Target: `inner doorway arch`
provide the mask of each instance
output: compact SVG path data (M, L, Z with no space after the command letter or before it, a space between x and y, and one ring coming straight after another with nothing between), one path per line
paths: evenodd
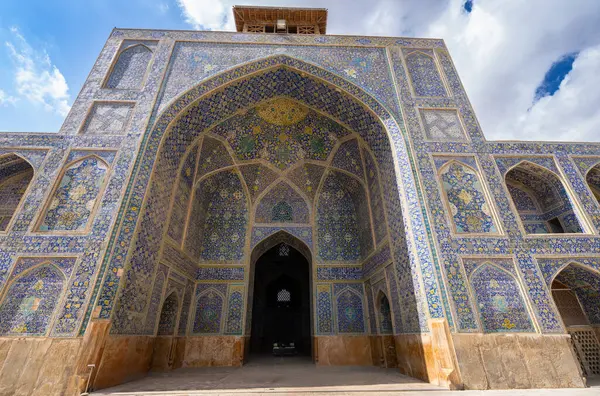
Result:
M253 250L251 255L246 324L247 344L245 350L245 360L251 359L249 355L268 355L273 353L275 344L288 346L287 352L305 356L312 356L312 341L313 337L312 314L313 310L312 293L312 255L310 249L301 241L285 231L279 231L259 243Z

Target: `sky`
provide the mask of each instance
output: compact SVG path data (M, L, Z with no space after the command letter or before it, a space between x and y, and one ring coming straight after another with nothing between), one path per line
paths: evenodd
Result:
M235 4L329 8L327 33L332 34L441 38L445 40L487 139L494 140L600 141L600 0L259 0L43 0L0 0L0 132L53 132L59 129L113 27L167 29L234 30L231 7Z

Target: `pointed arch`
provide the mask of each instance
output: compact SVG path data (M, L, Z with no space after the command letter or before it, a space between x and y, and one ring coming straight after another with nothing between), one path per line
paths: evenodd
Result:
M304 241L284 230L279 231L267 236L257 243L253 249L250 256L250 262L253 266L261 255L272 248L281 243L286 243L291 246L303 255L308 261L310 265L312 262L312 249Z
M47 334L58 304L62 297L66 280L65 274L56 266L50 263L43 263L25 271L12 280L7 287L0 306L0 335L18 335L43 336Z
M393 334L394 332L393 323L391 313L391 307L390 302L385 292L381 288L378 292L376 299L376 307L378 314L378 319L379 326L378 330L380 334Z
M334 289L334 306L336 314L337 331L341 334L348 334L364 333L365 329L363 300L363 295L353 287L346 285L344 285L337 290Z
M108 178L110 166L105 160L94 154L90 154L67 163L59 175L36 229L43 232L64 231L82 232L86 231L98 205Z
M180 310L181 303L179 293L175 290L169 290L161 306L161 312L158 326L157 335L162 336L174 336L177 328L178 315Z
M35 174L35 170L29 161L22 156L16 153L7 153L0 156L0 232L7 231L13 219L19 208Z
M194 257L203 261L234 262L240 261L243 257L246 238L249 231L249 222L250 200L237 168L227 168L204 179L195 187L192 197L192 204L186 234L185 249Z
M368 256L373 248L373 240L372 227L365 187L357 178L341 171L329 170L324 178L316 203L315 223L317 239L318 255L319 259L325 261L356 261Z
M195 309L193 329L193 334L212 334L221 333L226 297L223 293L213 287L208 287L196 296L195 303Z
M535 330L520 287L518 281L512 273L492 262L484 262L475 269L469 276L470 283L476 302L476 306L479 313L480 322L484 332L534 332Z
M447 97L447 91L445 87L435 58L433 53L430 54L422 50L404 50L404 56L408 73L414 92L416 96L433 97Z
M586 182L599 204L600 202L600 162L598 162L587 171L585 177Z
M550 286L552 296L567 332L571 336L572 346L584 374L588 376L600 375L600 365L598 361L600 354L600 342L595 328L600 322L600 272L576 261L570 261L560 269L552 279Z
M152 49L144 43L137 43L121 49L116 57L116 60L108 77L104 85L104 88L114 89L133 90L141 89L146 76L153 53Z
M309 200L303 193L298 191L296 187L286 179L281 178L270 185L257 199L254 218L256 223L287 223L310 224L312 215L312 206Z
M525 232L529 234L570 233L584 233L583 223L572 198L565 187L561 177L551 170L543 166L529 161L523 160L509 168L505 174L505 183L514 206L518 213Z
M498 234L499 231L492 204L485 191L480 173L475 169L464 162L453 159L442 165L438 171L438 177L440 181L444 197L444 202L453 227L453 231L458 234L485 233Z
M123 254L125 249L117 247L111 256L127 257L132 271L137 271L138 266L133 264L154 256L154 251L160 248L147 243L164 228L164 215L157 209L163 205L162 190L170 188L173 168L178 167L186 142L191 142L212 125L253 103L272 97L284 95L306 102L348 125L362 137L372 148L386 173L384 183L391 195L385 198L390 201L389 207L396 211L395 216L401 216L397 184L401 181L408 183L408 188L415 188L409 176L394 175L394 170L403 157L409 155L400 137L402 133L394 119L384 106L359 87L328 71L286 56L277 56L251 63L213 77L184 93L160 112L155 123L144 137L130 191L146 191L143 195L131 195L124 201L128 207L124 212L119 230L126 233L133 229L138 236L130 247L132 255ZM147 300L147 292L135 277L127 277L123 289L134 289L140 300ZM429 296L438 294L436 282L427 284ZM106 282L114 278L109 273L101 292L111 296L113 291L109 290ZM304 95L311 90L328 90L329 95ZM148 172L139 172L140 167L152 170L152 181L159 181L165 185L149 182ZM295 89L295 81L316 86L301 90ZM149 211L156 213L151 222L142 215ZM107 315L113 306L105 306L102 315ZM240 92L236 94L237 90L252 90L252 95ZM142 213L140 222L136 224L139 208ZM401 234L404 228L399 226L394 232ZM272 84L273 81L285 81L286 84ZM396 150L401 150L401 155L391 155ZM144 305L142 301L135 309L141 309ZM391 146L391 141L398 141L397 145ZM391 140L392 134L397 139ZM423 216L419 211L416 216ZM424 262L427 267L431 262Z

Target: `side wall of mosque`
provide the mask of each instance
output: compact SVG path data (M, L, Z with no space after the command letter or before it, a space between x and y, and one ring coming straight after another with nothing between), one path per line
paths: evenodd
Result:
M443 40L426 39L137 30L114 29L58 134L0 133L0 392L63 394L80 391L89 377L95 389L117 384L157 370L199 366L238 366L246 360L251 332L254 265L261 254L283 242L302 253L310 263L312 351L316 364L383 365L439 385L472 388L584 387L583 377L599 373L598 363L581 361L583 349L595 350L600 333L600 144L588 143L498 142L486 141Z

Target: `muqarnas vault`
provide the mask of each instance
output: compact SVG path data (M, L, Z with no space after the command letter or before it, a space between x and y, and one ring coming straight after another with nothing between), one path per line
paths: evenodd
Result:
M299 353L311 356L315 364L397 367L401 373L455 389L583 387L586 378L600 374L599 344L600 330L600 148L598 144L486 141L442 39L337 36L326 34L326 10L234 7L237 32L172 31L113 29L59 133L37 134L0 133L0 386L9 393L77 394L89 377L96 390L146 375L151 370L173 370L181 367L238 366L276 342L294 342Z

